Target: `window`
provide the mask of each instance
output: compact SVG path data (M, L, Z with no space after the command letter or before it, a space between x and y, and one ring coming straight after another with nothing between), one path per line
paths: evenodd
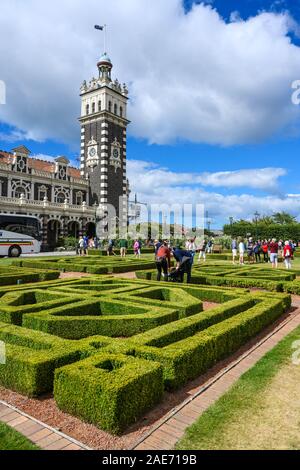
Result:
M26 196L26 190L22 187L20 186L16 188L14 193L14 197L16 198L20 198L23 193L26 199L27 194Z
M110 100L108 106L108 111L111 112L112 112L112 103Z
M124 108L120 107L120 117L123 117L123 109Z
M27 169L27 162L25 158L21 157L17 157L17 163L16 167L17 171L21 172L26 173Z
M101 105L101 101L99 99L98 104L98 112L100 112L102 107Z
M40 235L41 229L39 220L33 217L29 217L23 216L25 217L14 215L0 215L0 230L4 230L16 233L18 233L30 236L38 240L42 240Z
M92 113L95 113L95 106L96 106L94 102L92 104Z
M39 201L43 201L47 195L47 188L44 186L40 186L38 190L38 199Z
M56 197L56 202L62 204L64 203L66 198L65 194L61 192L62 193L58 193Z
M90 114L89 113L89 106L87 103L86 108L86 115Z
M76 193L76 205L82 205L83 199L83 195L81 191L80 191Z
M117 109L117 104L115 104L114 107L114 114L118 115L116 114L118 114Z

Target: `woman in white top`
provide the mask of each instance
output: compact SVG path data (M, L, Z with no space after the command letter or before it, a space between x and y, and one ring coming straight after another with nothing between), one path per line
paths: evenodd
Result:
M245 245L242 239L239 244L239 252L240 258L239 262L242 266L244 263L244 257L245 249Z

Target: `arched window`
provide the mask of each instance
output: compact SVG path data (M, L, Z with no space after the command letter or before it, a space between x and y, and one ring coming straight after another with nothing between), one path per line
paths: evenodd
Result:
M118 115L117 114L117 104L115 104L114 107L114 114Z
M27 196L26 191L23 187L19 186L15 189L15 192L14 197L16 198L20 198L22 194L26 197Z
M87 103L86 108L86 115L90 114L89 113L89 106Z
M101 100L99 100L98 103L98 112L100 112L102 108L101 104Z
M92 113L95 113L95 110L96 106L94 101L92 104Z
M112 103L113 102L109 101L108 106L108 111L111 112L112 112Z
M64 203L66 198L65 194L61 192L62 193L58 193L56 197L56 202L62 204Z
M124 108L120 107L120 117L123 117L123 109Z

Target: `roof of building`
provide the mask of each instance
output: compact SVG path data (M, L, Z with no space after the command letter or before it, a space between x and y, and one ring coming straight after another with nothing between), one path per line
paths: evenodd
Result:
M111 60L107 54L106 51L101 57L99 61L99 63L103 62L107 62L111 64L112 64Z
M55 172L55 162L47 161L33 157L28 159L28 167L37 171L47 172L51 174ZM0 150L0 163L10 164L15 156L12 153ZM77 178L81 178L80 170L74 167L68 166L68 173L70 177ZM67 160L63 157L56 160L59 161L63 159Z

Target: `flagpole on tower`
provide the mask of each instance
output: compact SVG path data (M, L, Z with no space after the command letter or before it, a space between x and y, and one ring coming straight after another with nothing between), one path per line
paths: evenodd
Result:
M104 24L104 53L107 53L107 26L108 25Z
M107 53L107 26L105 23L103 26L97 25L95 25L95 29L97 30L104 31L104 53Z

